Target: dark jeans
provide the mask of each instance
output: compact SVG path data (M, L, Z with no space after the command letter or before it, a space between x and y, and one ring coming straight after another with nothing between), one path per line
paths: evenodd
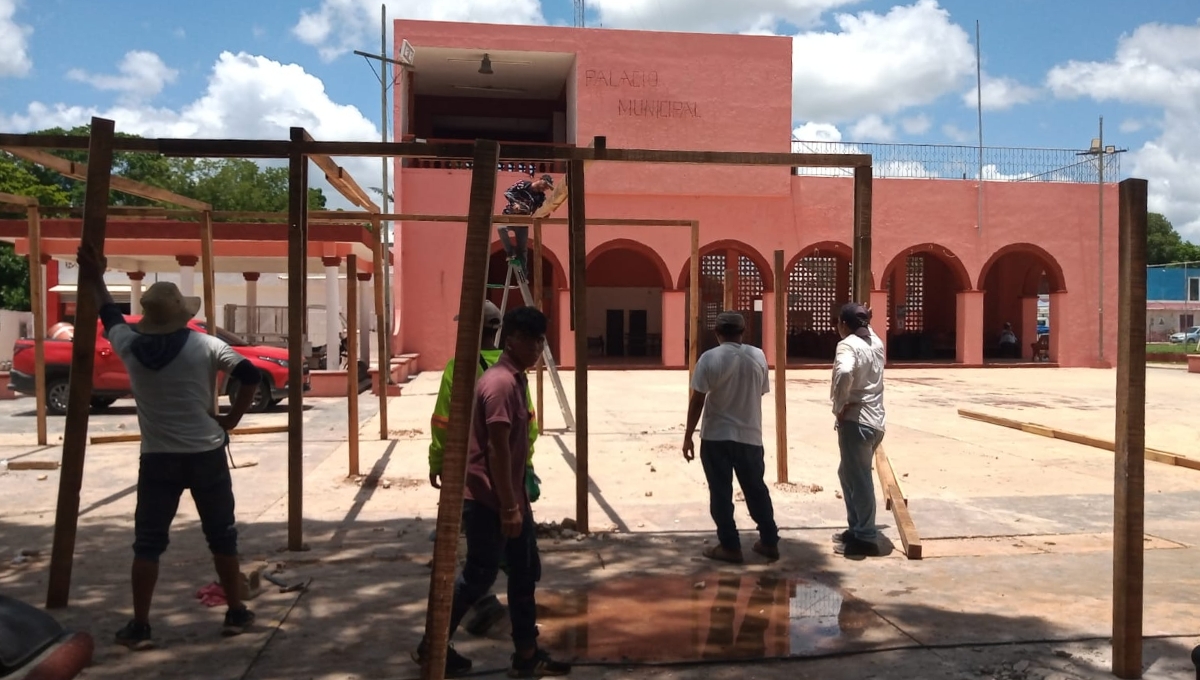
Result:
M169 530L176 513L181 495L185 489L190 489L211 553L221 556L237 556L237 534L234 515L235 506L230 473L225 461L224 448L202 453L153 453L141 455L137 488L134 553L137 558L156 562L169 545Z
M508 565L507 597L514 644L519 650L535 646L537 637L536 618L535 587L541 576L541 565L536 540L536 529L529 504L524 506L524 523L519 537L509 540L501 533L499 513L472 500L466 500L463 511L463 524L467 545L466 563L455 582L449 634L454 633L471 607L490 592L499 572L502 557Z
M727 550L740 551L741 547L734 517L733 494L733 479L735 474L742 490L751 517L756 522L762 543L769 547L777 545L779 540L778 529L773 516L773 506L764 477L765 473L764 450L762 446L754 446L732 441L712 441L701 439L700 456L710 492L710 512L716 525L719 542Z
M867 541L873 541L878 537L875 524L876 504L872 474L873 456L883 438L883 433L868 426L850 421L841 421L838 426L838 436L841 459L838 471L848 518L848 527L854 537Z

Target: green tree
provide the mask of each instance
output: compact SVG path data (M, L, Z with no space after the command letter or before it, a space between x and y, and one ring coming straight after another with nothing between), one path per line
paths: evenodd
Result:
M263 167L248 159L175 159L173 182L168 188L173 191L211 204L215 210L284 212L288 210L288 169L284 167ZM321 210L326 206L326 198L320 189L308 188L309 209Z
M40 205L51 206L69 205L70 193L57 184L47 184L37 175L15 158L0 152L0 192L37 198ZM29 270L26 258L16 254L14 247L11 243L0 243L0 308L21 311L31 310L29 282ZM19 219L26 218L24 211L7 207L0 210L0 216Z
M1184 240L1165 216L1158 213L1149 213L1147 228L1147 256L1148 264L1157 265L1191 261L1200 261L1200 246Z

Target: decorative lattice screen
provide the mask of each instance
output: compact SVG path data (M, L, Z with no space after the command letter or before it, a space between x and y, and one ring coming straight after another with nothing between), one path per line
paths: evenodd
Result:
M905 298L906 314L902 321L902 328L907 332L920 333L924 331L924 315L926 256L924 253L909 256L906 261Z

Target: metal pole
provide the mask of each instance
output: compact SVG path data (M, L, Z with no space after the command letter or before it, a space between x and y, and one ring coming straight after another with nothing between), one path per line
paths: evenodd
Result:
M979 151L978 164L977 204L977 233L981 233L983 224L984 143L983 138L981 54L980 37L980 23L977 19L976 24L977 79L977 104Z
M1104 171L1105 151L1103 133L1103 116L1099 117L1099 147L1097 151L1098 167L1098 233L1099 237L1098 284L1099 352L1099 360L1104 361L1104 338L1105 334L1104 323L1104 203Z
M380 221L384 245L383 262L385 320L387 324L385 337L390 345L394 323L392 292L392 282L390 262L391 256L391 222ZM388 121L387 100L389 64L387 60L387 35L386 4L381 4L381 68L381 142L388 143ZM389 158L385 156L381 159L382 171L381 201L383 214L389 213ZM391 383L390 367L380 366L380 387ZM389 347L386 354L390 362L391 352Z

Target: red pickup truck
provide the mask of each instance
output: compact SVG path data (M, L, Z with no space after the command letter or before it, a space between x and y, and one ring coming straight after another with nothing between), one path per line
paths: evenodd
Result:
M219 328L216 335L261 370L263 378L250 411L261 412L279 403L288 396L288 351L282 348L250 345L240 338ZM118 399L131 396L130 380L124 364L104 337L102 325L98 324L93 375L92 408L105 409ZM60 416L66 412L72 349L72 341L46 339L45 344L46 388L46 405L48 413ZM35 395L34 340L20 339L15 342L9 389L22 394ZM221 391L232 398L237 389L237 383L226 376ZM207 329L203 322L193 319L188 326L195 332L204 333ZM305 392L310 389L308 365L303 368ZM125 316L126 320L132 324L140 320L139 316Z

